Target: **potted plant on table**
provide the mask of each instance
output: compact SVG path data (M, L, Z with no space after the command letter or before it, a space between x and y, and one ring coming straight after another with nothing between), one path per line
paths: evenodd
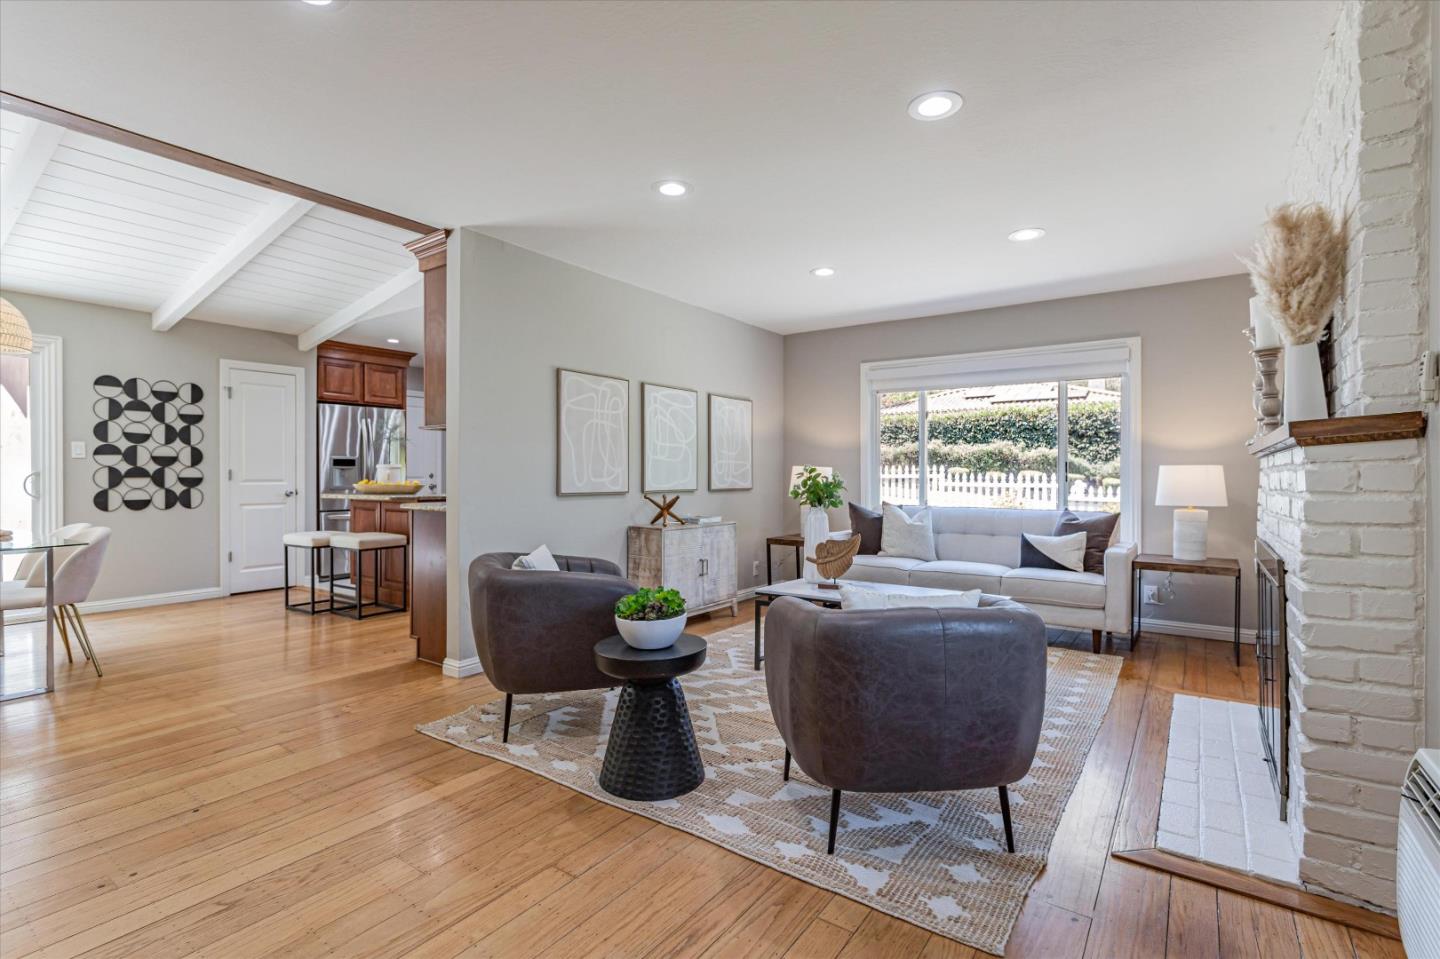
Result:
M627 644L636 649L660 649L672 646L682 633L687 620L685 602L678 590L662 588L642 588L619 599L614 608L617 629Z
M802 503L802 532L806 557L814 557L819 544L827 540L829 532L827 509L839 508L844 504L841 495L845 488L844 480L838 473L807 464L799 470L788 495ZM814 563L807 560L804 565L803 578L809 582L820 583L822 578Z

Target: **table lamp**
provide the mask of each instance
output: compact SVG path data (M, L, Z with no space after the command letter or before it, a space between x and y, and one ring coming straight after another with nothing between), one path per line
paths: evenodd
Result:
M1176 559L1191 561L1204 560L1207 554L1208 511L1202 507L1224 507L1228 505L1222 465L1161 465L1159 469L1155 505L1174 507L1172 556Z

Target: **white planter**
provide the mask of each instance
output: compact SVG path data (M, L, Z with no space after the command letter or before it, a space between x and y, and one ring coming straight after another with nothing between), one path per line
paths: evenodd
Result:
M1302 420L1324 419L1328 418L1325 389L1319 355L1318 342L1300 345L1286 344L1283 351L1283 414L1286 423Z
M682 614L669 619L659 620L627 620L616 617L615 622L618 631L627 644L636 649L660 649L672 646L682 634L687 621L687 616Z
M804 541L804 554L807 559L804 563L802 576L805 581L818 584L823 578L818 569L808 558L816 555L816 546L828 538L829 532L828 513L824 508L804 506L802 510L802 534Z

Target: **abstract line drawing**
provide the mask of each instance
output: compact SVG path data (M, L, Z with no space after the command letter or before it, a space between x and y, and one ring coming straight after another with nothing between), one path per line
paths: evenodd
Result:
M715 394L709 394L709 489L714 490L749 490L753 488L753 453L752 449L753 405L749 399Z
M642 382L642 474L643 492L692 492L698 488L698 395L696 391Z
M629 489L628 458L629 380L571 370L560 369L558 373L557 418L557 495L614 495L627 493Z

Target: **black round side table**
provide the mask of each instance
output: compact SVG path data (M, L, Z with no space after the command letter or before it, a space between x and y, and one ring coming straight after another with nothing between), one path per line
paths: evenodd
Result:
M640 801L656 801L677 797L699 786L705 777L683 693L677 678L700 667L706 659L707 643L699 636L684 633L673 646L655 650L634 649L617 634L595 645L596 666L602 672L624 682L610 730L599 786L615 796Z

